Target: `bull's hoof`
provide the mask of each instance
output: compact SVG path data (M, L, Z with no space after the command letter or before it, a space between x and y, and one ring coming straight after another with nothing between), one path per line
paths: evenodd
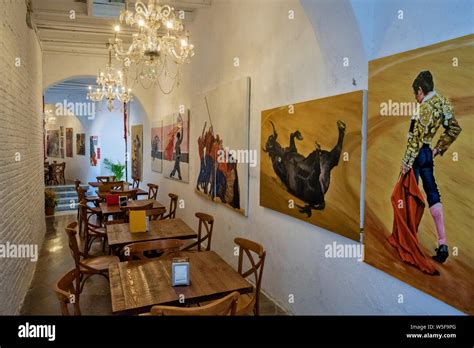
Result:
M337 121L337 126L339 130L344 131L345 131L346 127L346 125L344 121L340 120Z
M309 205L303 206L305 207L301 206L298 205L299 211L301 213L306 214L309 219L312 215L312 207Z
M303 140L303 136L301 134L299 130L298 130L293 133L296 138L301 141Z

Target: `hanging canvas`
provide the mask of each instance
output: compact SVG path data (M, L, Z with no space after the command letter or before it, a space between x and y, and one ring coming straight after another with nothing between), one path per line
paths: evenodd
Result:
M200 96L196 103L196 114L198 118L197 123L200 128L197 143L200 164L196 186L196 192L202 196L224 205L246 216L248 212L249 166L249 121L250 99L250 78L245 78L221 86L214 90Z
M52 157L59 158L60 156L60 131L58 130L48 130L47 133L47 155L48 157Z
M143 125L135 125L131 127L132 156L132 178L136 177L137 178L142 179L143 167Z
M164 117L163 122L163 155L163 166L164 176L167 178L183 182L189 182L189 112L185 111L183 114L177 113Z
M90 139L90 162L91 166L97 166L99 157L98 140L98 136L91 136Z
M85 155L85 150L86 152L85 145L85 133L77 133L76 136L76 154L79 155Z
M66 156L69 157L73 157L73 128L66 128Z
M161 121L156 121L151 129L151 167L154 172L162 173L163 167L163 131L162 126L163 122Z
M367 164L365 208L365 261L370 264L447 303L469 314L474 314L474 244L472 207L474 203L472 135L474 124L474 92L471 85L474 80L474 34L376 60L369 62L369 90Z
M360 239L360 173L363 108L364 91L349 93L281 107L262 112L261 127L260 178L260 205L272 209L337 233L357 241Z

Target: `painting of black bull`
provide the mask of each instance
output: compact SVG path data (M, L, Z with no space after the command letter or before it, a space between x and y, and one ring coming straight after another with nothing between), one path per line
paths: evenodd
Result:
M302 142L303 138L299 130L297 130L290 134L290 140L289 147L283 148L277 140L278 134L272 121L270 121L274 132L268 138L263 151L268 154L271 159L273 168L275 172L290 193L305 202L305 206L298 206L300 212L306 214L308 218L312 216L312 210L323 210L325 207L325 195L328 190L330 183L330 174L332 169L338 165L342 149L346 126L344 121L338 120L337 126L339 134L337 143L331 151L322 150L320 145L315 141L315 149L306 158L297 151L295 139Z

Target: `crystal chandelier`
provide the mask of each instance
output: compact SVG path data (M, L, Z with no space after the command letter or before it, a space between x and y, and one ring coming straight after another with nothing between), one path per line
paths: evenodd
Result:
M181 19L176 16L174 8L168 5L158 5L155 0L149 0L147 5L139 0L135 3L135 12L128 10L128 4L120 15L120 22L132 27L135 31L132 35L132 44L126 49L123 42L117 35L120 31L120 25L115 25L115 38L110 40L116 57L120 61L127 67L134 65L136 69L136 81L149 80L152 86L158 84L163 93L170 94L179 78L179 66L190 62L190 58L194 55L194 47L189 41L189 33L185 31ZM160 80L163 75L174 82L168 91L163 90Z
M99 70L99 73L96 82L97 86L94 90L91 85L88 87L89 91L87 95L87 99L92 101L99 102L105 98L107 101L107 108L110 112L114 109L113 106L114 100L117 99L121 102L119 107L121 108L123 103L127 103L133 100L131 90L128 86L127 81L127 72L125 67L124 72L115 69L112 63L112 45L107 44L109 51L109 58L104 72Z

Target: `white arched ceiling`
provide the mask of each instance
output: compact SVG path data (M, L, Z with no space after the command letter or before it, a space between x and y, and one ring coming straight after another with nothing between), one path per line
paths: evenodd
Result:
M364 51L364 47L357 20L349 0L324 0L320 1L308 0L300 0L301 4L305 11L306 15L311 23L326 66L326 70L327 88L332 92L337 90L337 94L356 89L363 89L367 87L367 59Z
M64 54L44 53L43 58L43 90L45 91L50 87L56 84L70 79L74 77L78 77L97 76L99 69L104 69L107 62L107 57ZM135 97L135 102L139 102L143 108L148 119L152 118L153 95L154 89L143 89L140 85L133 86L133 93Z

